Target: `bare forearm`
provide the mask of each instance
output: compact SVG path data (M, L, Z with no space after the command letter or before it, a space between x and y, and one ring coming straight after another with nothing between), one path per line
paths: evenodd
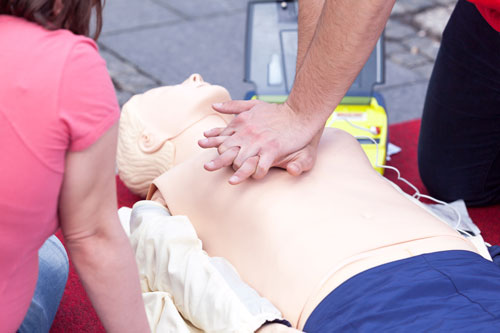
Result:
M205 132L207 139L199 144L204 148L217 148L220 155L204 166L207 170L214 171L230 165L237 171L229 180L230 184L238 184L251 176L256 179L264 177L272 166L286 168L291 175L298 175L312 168L315 158L317 141L328 117L341 100L368 58L385 25L395 0L301 0L299 11L299 19L300 23L298 41L297 71L293 88L286 102L280 105L255 102L232 102L212 106L219 112L227 114L238 114L225 129L215 129Z
M298 47L297 52L296 73L298 73L303 63L305 56L313 38L321 13L324 6L325 0L301 0L297 3L299 4L298 27Z
M141 294L136 264L130 244L124 232L120 228L115 228L114 234L110 236L102 235L96 235L81 240L70 242L68 246L69 252L86 290L106 330L110 332L149 332L144 305Z
M311 42L304 57L303 63L298 70L293 89L286 103L308 123L315 127L320 128L343 97L368 58L378 39L385 25L395 0L326 0Z

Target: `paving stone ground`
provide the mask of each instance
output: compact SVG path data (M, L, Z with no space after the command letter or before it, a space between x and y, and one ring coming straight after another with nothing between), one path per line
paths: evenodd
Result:
M234 99L241 99L247 91L253 88L250 84L243 82L245 29L247 0L108 0L105 7L103 32L99 41L101 53L106 60L121 104L125 102L133 95L160 85L180 83L192 73L198 72L209 82L226 86ZM442 32L457 0L397 0L385 31L386 43L386 83L375 88L385 97L390 123L396 123L420 117L428 82L439 47Z

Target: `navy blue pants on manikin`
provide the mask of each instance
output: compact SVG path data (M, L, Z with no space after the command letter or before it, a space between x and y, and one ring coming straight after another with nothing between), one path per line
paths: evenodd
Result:
M335 289L320 303L309 317L304 328L306 333L341 332L495 332L500 332L500 266L472 252L455 250L425 254L381 265L358 274L348 280Z

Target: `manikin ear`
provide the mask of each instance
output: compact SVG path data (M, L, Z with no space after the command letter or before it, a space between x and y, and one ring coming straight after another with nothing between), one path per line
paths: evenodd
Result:
M54 3L54 9L53 7L54 16L58 16L62 10L63 9L63 5L62 1L64 0L55 0Z
M169 138L161 137L160 137L154 133L146 129L141 132L138 143L141 150L145 153L150 154L155 152L159 150Z

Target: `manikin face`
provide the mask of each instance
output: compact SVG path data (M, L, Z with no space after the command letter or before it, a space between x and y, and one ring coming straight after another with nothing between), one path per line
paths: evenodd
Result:
M198 144L198 140L203 138L203 132L216 127L226 127L233 117L232 115L225 115L218 113L212 108L212 104L230 101L230 94L222 87L205 83L199 74L194 74L181 84L157 88L133 97L123 106L120 127L117 155L117 161L120 177L133 192L142 196L146 195L148 187L154 179L171 168L196 155L203 150Z
M205 82L199 74L193 74L181 84L157 88L149 91L141 96L140 106L138 113L141 119L148 129L155 134L170 140L184 131L196 121L202 121L205 117L214 118L220 117L227 120L231 118L219 114L212 109L212 103L224 102L231 99L229 94L225 88ZM211 124L207 122L205 130L211 129ZM215 122L220 124L220 120Z
M229 93L225 88L205 82L199 74L193 74L181 84L157 88L135 97L129 102L146 128L139 144L145 153L155 154L157 143L169 141L175 146L175 157L172 165L177 165L202 150L196 142L203 137L203 132L216 127L224 127L229 123L233 116L220 114L213 110L212 104L231 100ZM149 149L148 139L151 138L151 145L154 149Z

